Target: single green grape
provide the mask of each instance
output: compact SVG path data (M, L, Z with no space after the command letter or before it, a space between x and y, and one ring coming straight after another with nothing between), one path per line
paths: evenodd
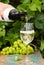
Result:
M16 55L15 58L16 62L18 59L18 57Z
M11 47L10 46L9 51L10 54L13 53L13 47Z
M22 49L20 49L19 52L19 54L22 54Z
M22 40L18 39L17 41L18 43L22 43Z
M19 46L17 45L16 43L13 47L15 48Z
M18 61L23 60L23 58L19 56L15 56L15 60Z
M21 48L23 48L24 47L23 43L18 46Z
M13 44L13 45L17 45L18 44L16 40Z

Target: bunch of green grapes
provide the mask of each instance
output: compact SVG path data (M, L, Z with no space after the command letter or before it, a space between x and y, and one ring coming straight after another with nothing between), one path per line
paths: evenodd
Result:
M26 46L26 44L22 42L22 41L18 39L18 40L13 43L13 47L15 48L16 52L16 54L27 54L28 53L29 54L34 52L34 50L30 45ZM27 51L28 51L28 52L27 53Z
M29 44L27 47L25 43L24 43L19 39L13 43L13 46L9 47L3 48L1 52L3 55L14 54L19 54L26 55L28 53L29 54L34 52L34 50ZM27 51L28 51L28 52L27 53Z

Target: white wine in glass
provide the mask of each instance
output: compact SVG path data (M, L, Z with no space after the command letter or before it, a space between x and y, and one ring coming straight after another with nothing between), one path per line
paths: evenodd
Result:
M31 31L20 31L20 37L23 42L27 44L31 43L32 40L33 42L34 36L34 30L29 30Z

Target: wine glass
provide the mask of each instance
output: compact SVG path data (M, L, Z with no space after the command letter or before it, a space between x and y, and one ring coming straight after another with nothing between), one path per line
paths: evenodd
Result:
M34 27L33 23L31 23L25 22L27 23L22 23L21 25L20 36L21 40L25 43L26 43L27 47L29 43L30 45L34 38ZM26 61L29 61L27 56L26 58ZM28 55L27 51L28 53L28 50L26 51L27 55L28 57Z

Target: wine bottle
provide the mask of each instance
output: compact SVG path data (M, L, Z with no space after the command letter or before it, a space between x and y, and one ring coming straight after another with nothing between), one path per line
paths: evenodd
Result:
M5 21L10 22L8 21L12 22L10 21L15 20L17 19L17 20L21 18L23 16L25 16L25 13L21 11L16 10L18 9L12 8L8 8L4 10L6 11L3 12L3 17L0 17L0 18L1 21Z

